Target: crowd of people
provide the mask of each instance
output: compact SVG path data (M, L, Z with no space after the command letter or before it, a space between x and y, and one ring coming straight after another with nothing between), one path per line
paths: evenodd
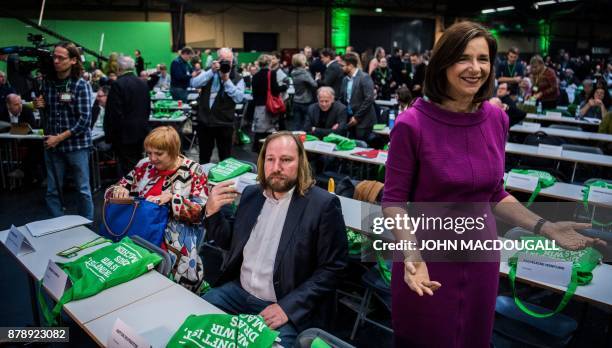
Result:
M301 142L287 130L300 130L321 138L332 133L372 143L374 125L381 122L382 111L374 100L396 98L403 113L393 128L386 172L383 202L493 202L493 214L556 240L562 246L575 249L601 242L576 234L579 224L546 221L519 205L501 204L518 202L503 189L504 148L510 126L526 117L520 105L532 101L546 109L575 104L577 116L601 118L603 130L610 132L610 89L612 81L612 64L585 56L572 58L564 51L555 59L534 55L526 65L516 48L509 49L503 59L497 58L497 43L486 29L475 23L464 22L449 27L430 53L405 53L398 48L389 56L381 46L360 56L349 46L343 54L328 48L314 51L309 46L286 61L278 53L262 54L254 63L240 64L231 48L219 48L214 59L208 51L205 60L189 46L181 49L168 68L159 63L154 71L147 71L140 51L135 50L135 58L113 53L102 70L93 62L85 72L78 47L68 42L56 45L53 52L55 73L44 78L42 93L32 100L33 109L41 114L39 122L22 104L21 96L8 86L4 74L0 74L1 117L11 122L41 123L45 135L44 152L47 182L46 201L53 216L61 216L66 203L63 194L64 178L69 175L75 180L79 199L78 214L93 220L89 157L92 144L92 128L100 125L118 160L122 178L106 190L105 198L139 197L158 204L169 204L171 217L161 246L173 257L172 278L192 292L202 291L205 267L197 250L204 226L209 240L227 251L219 286L204 295L205 299L227 312L261 314L270 328L280 330L283 346L290 346L299 332L328 318L325 308L347 263L347 241L339 198L315 186L306 152ZM393 263L393 320L397 345L489 346L499 271L499 263L446 264L426 263L407 255L405 261ZM220 161L231 156L236 105L244 102L251 93L252 114L246 118L254 137L253 148L259 153L257 173L259 183L244 190L231 222L224 210L239 195L232 182L210 186L200 164L209 163L216 145ZM199 139L199 163L182 155L180 136L174 127L148 128L151 109L150 90L167 88L174 99L186 101L189 90L199 90L196 131ZM473 171L453 170L469 162ZM495 228L489 229L486 238L497 238ZM433 335L443 331L454 331L454 335ZM452 172L456 174L451 179L439 176ZM460 322L449 313L462 313ZM509 114L507 121L500 108Z

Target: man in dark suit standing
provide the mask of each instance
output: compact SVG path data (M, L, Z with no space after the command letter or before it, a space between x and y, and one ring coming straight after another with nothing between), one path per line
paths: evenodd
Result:
M333 88L336 98L339 98L341 90L344 73L341 66L335 59L335 52L331 49L327 48L320 51L320 56L321 62L325 64L326 67L323 73L321 78L317 80L318 86L327 86Z
M0 115L0 120L3 121L15 124L18 123L25 123L29 124L32 128L36 128L36 122L32 110L28 108L23 108L22 103L21 97L17 94L11 93L6 96L5 110Z
M118 60L120 77L113 83L108 95L103 125L106 141L111 144L117 155L122 177L130 172L142 157L144 140L149 131L148 123L151 111L151 103L147 83L138 78L134 73L134 60L128 56L120 56Z
M342 87L340 101L347 106L347 112L349 119L348 123L349 133L352 138L366 141L371 133L376 120L376 115L374 107L375 95L373 82L370 76L362 71L358 67L358 56L353 53L349 53L342 56L341 62L344 72L347 76L344 79Z
M325 86L318 89L317 94L318 103L313 104L309 107L303 130L320 138L327 136L331 133L335 133L339 135L346 136L346 119L347 121L346 107L340 102L335 100L334 90L330 87Z
M412 94L414 98L422 96L423 85L425 77L425 71L426 67L422 60L422 56L418 53L414 52L410 54L411 71L410 72L410 89Z
M232 227L219 211L222 206L233 202L237 194L232 182L219 184L211 189L206 206L206 238L215 241L219 247L227 250L219 280L222 285L215 287L203 296L205 300L229 313L258 314L262 316L269 327L280 332L281 346L292 347L298 332L314 326L321 326L324 315L329 310L324 301L332 298L337 286L337 281L347 264L348 246L340 203L337 197L314 185L306 153L301 142L289 132L278 132L267 137L258 158L258 184L247 187L243 192Z

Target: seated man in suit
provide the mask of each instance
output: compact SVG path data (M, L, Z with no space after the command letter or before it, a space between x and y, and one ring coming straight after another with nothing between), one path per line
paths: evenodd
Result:
M340 101L347 106L347 112L349 119L347 124L351 138L367 141L376 122L376 114L374 106L375 99L374 86L373 82L370 76L359 69L358 66L359 59L356 54L350 53L342 56L340 64L341 64L346 75L342 85Z
M317 94L318 103L310 105L304 125L303 131L314 135L320 138L322 138L333 132L339 135L346 136L346 119L347 121L346 107L340 102L335 100L335 91L330 87L325 86L318 89Z
M280 332L281 346L292 347L298 332L314 326L321 326L323 316L332 309L325 305L325 301L332 298L342 272L347 265L348 245L340 203L337 197L314 185L305 151L301 142L289 132L278 132L267 137L258 158L258 184L249 186L243 192L232 227L220 211L222 206L233 202L237 194L232 182L219 184L211 189L206 206L206 238L227 251L218 282L224 285L218 285L203 296L205 300L229 313L258 314L262 316L269 327Z
M516 102L512 97L507 83L504 82L499 84L496 93L496 97L491 98L490 102L495 105L499 106L501 108L506 112L509 117L510 123L510 127L523 121L526 116L526 112L523 111L517 107Z
M19 123L25 123L29 124L33 128L35 128L36 122L32 110L28 108L23 108L22 101L21 97L17 94L12 93L6 96L6 108L4 112L0 115L0 120L14 124Z

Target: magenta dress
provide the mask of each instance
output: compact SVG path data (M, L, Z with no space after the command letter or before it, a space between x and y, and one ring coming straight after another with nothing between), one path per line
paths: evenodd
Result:
M419 98L412 106L399 116L391 133L391 140L387 163L383 202L498 202L508 195L503 188L505 145L509 124L507 115L500 109L486 102L475 113L460 113L450 112ZM441 282L443 286L432 295L420 297L408 288L403 279L404 273L403 262L394 262L392 272L392 320L396 347L489 347L493 328L495 303L499 279L499 259L493 262L427 262L430 278ZM494 216L488 213L487 226L490 240L497 238Z

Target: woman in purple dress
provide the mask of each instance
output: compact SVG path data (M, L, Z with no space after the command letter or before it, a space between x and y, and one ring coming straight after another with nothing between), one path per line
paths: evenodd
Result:
M581 236L576 230L591 226L572 222L548 222L526 209L503 189L505 145L509 122L506 113L485 101L492 93L494 78L491 63L496 54L497 43L482 25L470 22L462 22L449 27L436 44L426 73L424 93L428 100L419 99L399 117L391 133L391 141L387 164L383 201L385 216L393 216L402 210L396 203L411 202L415 203L454 202L470 207L485 203L489 211L510 223L557 240L558 245L571 249L579 249L601 241ZM396 347L489 347L493 327L495 300L497 294L499 275L499 254L495 254L484 262L468 262L463 259L452 262L431 262L417 251L406 251L399 255L405 262L394 262L392 272L392 317ZM489 213L485 218L486 231L476 235L465 233L468 238L497 240L494 215ZM417 239L402 231L394 230L396 239Z

